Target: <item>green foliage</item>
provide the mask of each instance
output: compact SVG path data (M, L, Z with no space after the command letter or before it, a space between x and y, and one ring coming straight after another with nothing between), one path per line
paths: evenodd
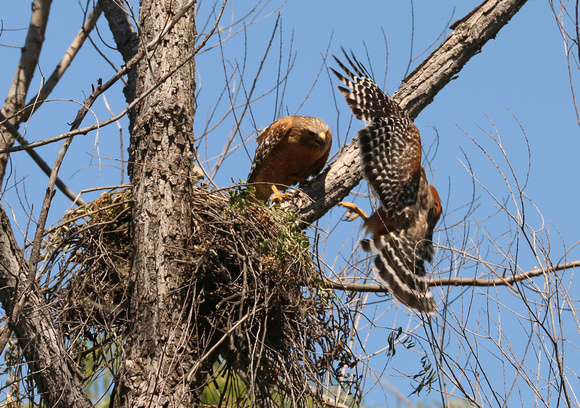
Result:
M227 362L223 361L221 364L215 363L213 369L213 373L209 376L207 385L204 387L201 398L201 406L216 407L244 407L248 406L249 394L249 389L241 374L229 368ZM284 395L273 390L270 396L276 407L286 407L290 408L296 406L293 402L284 397ZM311 397L307 397L300 406L308 408L328 407L328 405L315 402ZM341 401L342 405L347 407L356 406L354 398L348 396L345 401ZM332 391L336 391L339 386L330 386L332 396ZM254 406L261 407L259 404ZM266 403L265 406L270 406Z
M240 181L240 185L235 188L229 190L229 208L234 211L242 210L250 205L264 204L255 199L253 195L255 192L255 188L252 186L246 185L244 181Z
M232 370L228 370L225 363L220 364L216 363L214 366L214 374L208 377L209 382L204 388L201 397L201 403L209 406L230 407L234 407L242 404L246 400L247 386L243 380L242 382L241 376Z
M238 187L229 190L229 204L224 210L245 215L249 211L257 212L259 227L275 233L275 239L270 235L258 236L257 241L259 250L266 256L265 261L276 269L281 270L285 269L290 263L294 263L308 270L315 268L310 252L311 245L308 238L299 227L300 222L296 214L284 210L277 204L269 205L254 198L253 194L255 190L253 186L249 186L242 182ZM271 255L276 259L266 259Z

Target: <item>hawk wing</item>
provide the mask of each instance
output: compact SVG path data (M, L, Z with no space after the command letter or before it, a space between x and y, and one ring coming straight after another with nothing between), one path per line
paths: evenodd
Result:
M353 114L358 118L370 122L358 132L358 144L364 175L372 189L391 218L400 213L403 209L416 201L421 171L421 141L419 132L407 114L378 87L362 64L353 56L349 57L345 51L345 56L352 67L352 71L335 57L335 59L347 76L332 70L347 88L338 87L345 98Z

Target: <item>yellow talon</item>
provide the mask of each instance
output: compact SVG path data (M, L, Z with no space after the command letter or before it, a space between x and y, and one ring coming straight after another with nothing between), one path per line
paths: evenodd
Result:
M342 206L349 210L345 215L348 220L351 221L355 219L360 216L363 220L367 220L369 218L368 217L365 211L361 209L353 203L349 202L341 202L337 204L341 206Z
M273 194L270 198L271 203L280 203L284 201L289 199L291 197L287 194L283 193L281 193L274 184L271 187Z

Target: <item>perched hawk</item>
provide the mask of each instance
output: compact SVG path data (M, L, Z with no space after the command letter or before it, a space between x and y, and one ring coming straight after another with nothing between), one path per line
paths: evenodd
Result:
M432 242L433 231L442 213L442 208L437 190L428 183L424 169L421 164L422 151L420 133L409 116L377 86L366 69L352 54L350 58L345 51L345 57L353 71L334 57L346 76L332 70L346 87L338 87L355 117L369 123L358 132L358 145L364 176L380 203L380 208L369 217L352 203L340 203L363 218L368 231L373 234L372 238L361 241L361 248L367 252L378 252L374 264L381 278L387 282L394 295L408 307L428 313L433 313L436 306L426 280L425 261L432 261L434 250Z
M258 145L248 178L248 183L255 183L255 198L266 201L273 192L277 192L276 188L285 189L294 184L305 181L308 177L318 174L323 168L328 158L332 140L332 133L324 121L318 118L302 116L288 116L279 119L265 129L257 138Z

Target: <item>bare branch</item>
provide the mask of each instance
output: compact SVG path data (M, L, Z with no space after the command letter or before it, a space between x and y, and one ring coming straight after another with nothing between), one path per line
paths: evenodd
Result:
M227 0L223 0L222 3L221 7L216 18L213 26L208 34L204 36L203 40L197 45L193 53L194 54L195 54L199 53L201 49L205 46L208 41L213 35L216 31L218 27L224 12L226 4L227 4Z
M5 129L15 138L45 174L50 176L51 172L51 168L34 149L28 147L29 143L20 133L17 128L13 125L0 113L0 121L3 121ZM83 205L87 203L80 197L80 195L71 190L61 179L57 177L56 182L56 187L76 205Z
M483 278L465 278L459 277L435 278L428 281L428 286L476 286L481 287L502 286L506 286L535 277L563 270L572 269L580 266L580 261L576 261L545 268L535 268L530 271L508 276L491 279ZM381 284L368 284L350 283L333 280L329 280L324 283L331 289L346 290L360 292L377 292L381 293L390 292L389 286Z
M5 117L11 117L23 107L28 90L36 67L43 43L50 8L51 0L35 0L32 5L32 13L26 40L22 50L21 58L4 105L0 111ZM3 180L9 155L3 152L0 156L0 182ZM15 140L13 136L7 134L0 138L0 148L4 148L12 146Z
M31 148L26 147L30 144L19 132L17 126L21 123L29 120L31 116L45 101L63 75L82 46L85 40L94 27L101 13L98 5L89 15L87 19L52 74L37 94L37 95L30 100L24 109L14 113L9 121L0 111L0 120L7 131L25 150L38 165L44 173L50 176L51 170L50 168L38 153ZM57 177L56 183L57 187L70 199L77 205L83 205L85 202L79 196L71 190Z
M28 102L26 106L11 122L21 123L27 121L34 112L43 104L71 64L80 49L91 32L94 28L102 12L98 4L87 18L82 27L76 35L69 47L49 78L37 94Z

